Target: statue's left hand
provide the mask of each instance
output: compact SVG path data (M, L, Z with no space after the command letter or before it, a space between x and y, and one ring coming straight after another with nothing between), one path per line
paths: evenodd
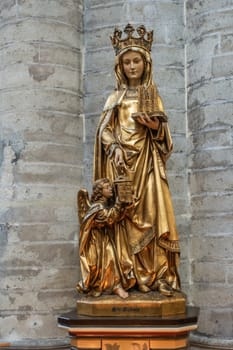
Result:
M139 112L137 117L136 118L137 122L138 122L143 125L154 130L158 130L159 126L159 120L156 118L151 119L147 114L143 112Z

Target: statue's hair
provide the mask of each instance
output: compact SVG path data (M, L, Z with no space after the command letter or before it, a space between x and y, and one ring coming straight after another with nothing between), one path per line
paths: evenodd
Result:
M101 178L101 179L96 180L93 185L93 190L91 198L91 203L94 203L98 201L103 198L103 187L105 183L110 183L109 179L105 178Z
M142 48L136 47L131 47L129 48L125 48L127 49L121 51L119 55L116 56L115 63L115 75L117 83L117 88L120 89L127 87L128 85L127 77L125 76L123 67L122 58L125 53L130 51L139 52L143 59L144 63L144 70L142 78L141 85L143 85L147 87L153 84L152 77L152 61L151 56L147 51Z

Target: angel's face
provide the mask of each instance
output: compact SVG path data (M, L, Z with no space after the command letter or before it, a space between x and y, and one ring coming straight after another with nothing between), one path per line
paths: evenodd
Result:
M104 197L109 199L110 198L113 196L113 190L112 186L109 182L105 182L107 183L104 183L102 190L102 193Z

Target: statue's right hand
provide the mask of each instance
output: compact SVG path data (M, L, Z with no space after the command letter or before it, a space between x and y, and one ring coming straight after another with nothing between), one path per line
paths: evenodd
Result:
M116 167L118 174L119 175L125 175L127 171L126 170L126 165L124 161L123 152L120 148L116 148L115 153L115 157L114 159Z
M117 167L125 167L125 165L123 157L123 153L121 149L120 148L116 148L115 152L115 156L114 160Z

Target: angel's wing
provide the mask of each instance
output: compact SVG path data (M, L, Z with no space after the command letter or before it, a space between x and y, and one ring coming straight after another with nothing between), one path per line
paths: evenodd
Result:
M87 211L90 207L89 195L87 190L85 189L80 189L82 190L79 190L77 195L77 199L78 215L80 224L80 226L82 222L85 215Z

